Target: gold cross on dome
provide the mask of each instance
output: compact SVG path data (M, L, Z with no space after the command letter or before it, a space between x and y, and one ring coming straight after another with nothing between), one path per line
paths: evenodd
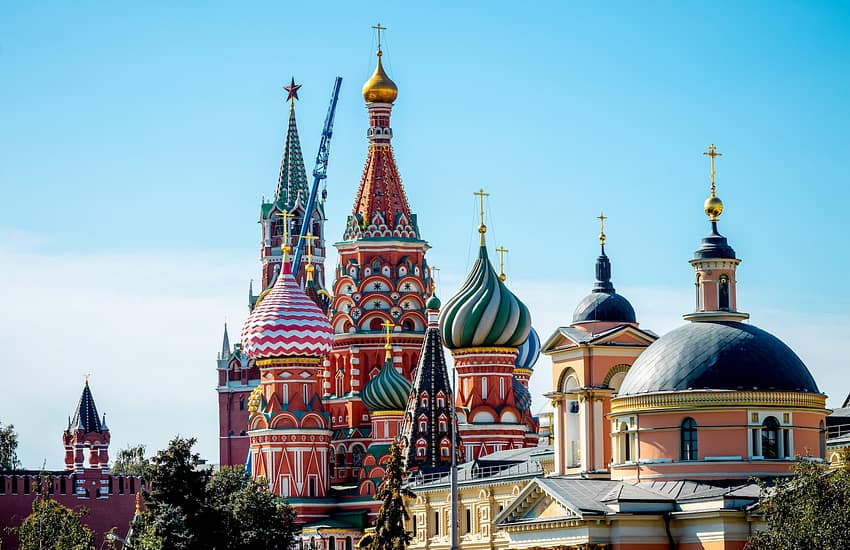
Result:
M436 278L439 273L440 269L439 267L432 266L430 267L431 275L431 294L434 295L436 291Z
M395 325L389 321L385 321L382 325L386 331L386 344L385 342L386 357L387 359L391 358L391 352L392 348L391 343L391 335L390 331Z
M600 220L600 234L599 236L600 244L604 245L606 240L606 236L604 230L604 223L607 218L602 211L598 217L596 218Z
M376 24L371 27L377 31L378 49L379 53L381 50L381 31L386 30L388 28L381 26L380 22Z
M495 250L499 254L500 272L499 277L503 282L506 280L506 276L504 272L504 262L505 254L509 252L509 250L504 248L505 247L501 246Z
M290 251L289 234L289 219L295 217L295 215L288 212L284 209L281 213L276 213L276 215L283 218L283 242L282 249L285 255Z
M722 155L722 153L718 153L714 144L711 144L708 151L702 154L711 157L711 171L710 175L711 179L711 196L714 197L716 196L715 178L715 158Z

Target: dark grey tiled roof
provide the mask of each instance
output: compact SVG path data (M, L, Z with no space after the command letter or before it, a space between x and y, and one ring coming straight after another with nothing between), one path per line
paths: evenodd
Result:
M87 381L69 427L70 430L81 429L86 433L97 432L101 432L103 428Z
M630 302L624 297L612 291L611 293L601 292L594 292L585 297L576 308L573 317L573 323L593 321L630 323L636 323L636 314Z
M807 368L795 353L778 338L752 325L727 321L706 321L689 323L665 335L648 347L640 356L629 371L620 390L620 396L649 392L700 389L798 391L819 393L816 383Z

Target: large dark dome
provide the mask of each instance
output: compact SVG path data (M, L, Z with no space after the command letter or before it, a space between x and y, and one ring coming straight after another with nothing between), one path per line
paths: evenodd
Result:
M609 322L636 323L636 317L634 309L626 298L613 292L609 293L603 292L593 292L584 298L578 305L573 316L573 323L596 321Z
M785 391L820 393L810 372L797 355L778 338L752 325L729 321L691 322L668 333L649 346L639 357L629 371L620 389L619 396L652 392L694 389Z

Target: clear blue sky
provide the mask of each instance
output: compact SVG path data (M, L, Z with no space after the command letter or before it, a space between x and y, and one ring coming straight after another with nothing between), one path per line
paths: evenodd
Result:
M386 67L400 89L393 117L397 160L433 264L443 268L448 293L467 270L474 231L474 190L482 186L490 192L491 243L510 248L509 270L512 280L591 289L599 210L605 209L616 286L639 306L672 292L682 293L655 331L670 329L691 306L692 272L687 262L708 226L700 207L708 192L708 162L701 154L712 141L724 155L717 164L718 193L727 205L720 226L744 261L739 271L739 306L753 314L753 323L792 337L805 327L846 323L850 297L843 275L848 272L847 158L850 147L850 7L839 3L767 2L529 3L338 3L284 2L250 3L174 2L116 3L19 2L0 6L0 198L3 208L0 264L89 258L94 284L108 285L105 265L117 254L130 272L151 271L139 284L167 272L133 262L165 258L189 264L179 278L156 282L177 308L185 297L228 301L198 321L210 334L208 347L181 351L211 363L224 310L238 326L244 316L247 280L258 275L258 200L274 191L286 121L283 86L293 75L303 86L296 113L310 171L334 76L344 77L329 165L328 235L339 237L359 180L366 151L366 115L359 89L374 67L374 22L385 25ZM122 369L96 354L109 330L137 314L130 307L84 321L89 350L56 350L55 372L79 382L81 372ZM71 381L71 395L43 415L42 424L51 435L75 400L79 384ZM0 307L0 343L15 344L19 313ZM40 268L20 275L37 289L54 285L63 272L60 260L49 278ZM837 382L848 361L837 356L816 373L821 385L827 368ZM208 369L196 383L204 399L212 400L213 374ZM135 333L134 349L156 347L156 334ZM0 420L25 425L18 408L0 408ZM169 383L127 376L124 382L140 389ZM16 279L7 277L5 296L23 298ZM44 307L72 308L61 297ZM836 398L850 387L823 387ZM771 326L773 311L791 323ZM22 354L17 360L38 368L41 363ZM166 353L156 360L181 370ZM209 437L205 454L214 455L214 437ZM559 324L569 323L571 310L564 310ZM123 415L117 400L109 414Z

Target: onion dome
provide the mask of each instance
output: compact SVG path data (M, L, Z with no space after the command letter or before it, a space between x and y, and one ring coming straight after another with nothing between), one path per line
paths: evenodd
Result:
M541 344L538 333L532 326L528 338L518 349L518 354L515 363L515 368L520 369L532 370L539 357L541 350Z
M384 366L376 376L365 385L361 394L362 403L372 412L381 411L396 411L403 412L406 408L411 389L411 383L401 374L397 371L389 357L385 362Z
M515 378L512 378L512 386L517 409L522 412L530 412L532 399L530 392L524 385Z
M459 291L448 301L441 314L440 328L445 345L450 349L456 349L478 347L519 347L528 337L531 327L531 317L528 309L505 285L489 261L482 234L482 244L479 251L479 256L466 280Z
M290 263L286 261L282 272L277 278L271 290L259 300L250 314L243 327L241 337L242 347L249 357L256 360L283 357L321 357L330 352L333 331L327 317L300 287L292 275Z
M434 293L427 301L426 304L426 309L433 310L439 310L441 306L441 302L438 297Z
M398 89L395 83L389 77L383 69L381 60L383 52L379 49L377 53L377 64L373 75L367 80L362 89L362 94L366 103L393 103L398 94Z
M651 392L712 389L716 390L781 391L819 393L815 380L800 358L783 342L769 333L752 325L731 321L706 321L689 323L659 338L640 355L628 372L617 395L622 396Z

